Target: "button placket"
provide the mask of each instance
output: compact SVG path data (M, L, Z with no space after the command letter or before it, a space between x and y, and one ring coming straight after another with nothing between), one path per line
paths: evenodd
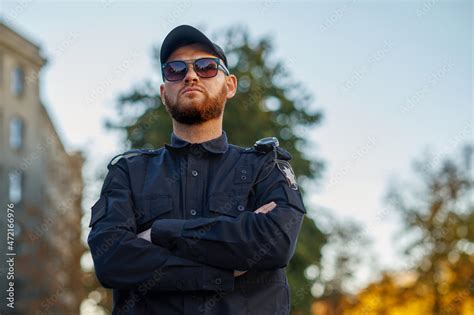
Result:
M191 154L188 155L188 169L192 177L197 177L199 174L199 170L200 170L199 166L200 158L191 153Z
M203 199L198 196L202 196L206 188L206 176L200 176L205 175L207 167L206 163L206 159L200 150L198 146L195 146L193 151L188 154L187 177L186 208L186 212L185 216L188 218L196 218L201 216L202 207Z

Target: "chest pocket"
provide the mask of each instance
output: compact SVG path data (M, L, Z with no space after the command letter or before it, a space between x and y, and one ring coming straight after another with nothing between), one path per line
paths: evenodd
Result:
M242 212L251 210L248 204L248 196L229 192L219 192L212 194L209 198L209 210L212 215L216 216L220 215L224 215L228 216L235 217L239 216Z
M154 220L160 218L164 218L169 216L173 208L171 196L167 194L148 194L146 195L138 195L135 199L135 215L137 223L139 230L144 230L150 227Z

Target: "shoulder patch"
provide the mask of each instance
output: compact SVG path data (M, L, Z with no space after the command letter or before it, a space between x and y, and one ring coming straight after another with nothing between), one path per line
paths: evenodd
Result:
M107 167L109 168L114 165L122 158L128 158L139 155L146 154L157 154L158 150L138 149L133 149L120 154L119 154L112 158Z
M275 161L279 170L280 170L285 177L290 188L294 190L298 190L298 186L296 181L296 177L294 172L289 162L285 160L276 159Z

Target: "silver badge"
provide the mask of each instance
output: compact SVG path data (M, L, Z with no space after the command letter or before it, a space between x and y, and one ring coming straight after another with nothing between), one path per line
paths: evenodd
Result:
M290 164L286 161L277 159L276 161L278 167L285 177L287 181L290 188L294 190L298 190L297 182L296 181L296 177Z

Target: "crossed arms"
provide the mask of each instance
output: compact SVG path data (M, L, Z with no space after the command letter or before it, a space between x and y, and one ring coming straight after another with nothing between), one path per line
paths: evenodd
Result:
M299 194L288 187L284 176L275 168L267 179L256 185L255 190L257 198L256 205L264 205L253 212L247 211L234 218L225 216L185 220L165 219L155 221L150 231L150 242L138 236L134 213L126 159L122 159L111 168L105 180L100 199L92 208L92 227L88 240L95 266L97 278L105 287L121 289L139 288L145 285L148 290L218 290L229 291L233 290L234 277L243 273L234 270L263 269L274 269L284 267L293 255L299 231L305 211ZM273 200L275 205L269 204Z
M162 220L157 220L153 227L155 231L153 237L155 241L152 243L162 246L169 248L175 247L176 242L180 242L180 251L174 251L175 254L197 261L206 259L204 255L208 253L205 242L198 244L197 243L203 239L198 235L209 229L206 224L212 224L215 222L209 222L209 220L194 222L193 226L200 226L196 233L196 237L188 238L181 236L183 234L179 230L185 222L183 221L192 221L190 220L173 220L166 219ZM225 253L219 252L219 255L223 256L219 259L213 259L215 254L207 259L209 265L217 265L217 267L229 268L231 269L238 265L232 259L233 254L226 257ZM265 214L271 211L276 207L276 203L272 201L272 202L265 204L253 212L256 214ZM138 234L137 236L146 240L152 242L151 237L152 228ZM174 231L178 228L177 233L172 234L168 233L167 237L165 232L170 230L170 224L175 224ZM247 272L247 270L244 271L234 270L234 276L240 276ZM225 251L229 251L231 249L226 246L227 242L220 240L223 246ZM194 251L190 251L189 248L194 248ZM227 258L222 262L221 263L222 258ZM210 240L208 236L205 240ZM167 227L166 230L161 227ZM247 268L251 268L250 264ZM199 246L202 243L203 247ZM255 263L249 260L248 262Z

